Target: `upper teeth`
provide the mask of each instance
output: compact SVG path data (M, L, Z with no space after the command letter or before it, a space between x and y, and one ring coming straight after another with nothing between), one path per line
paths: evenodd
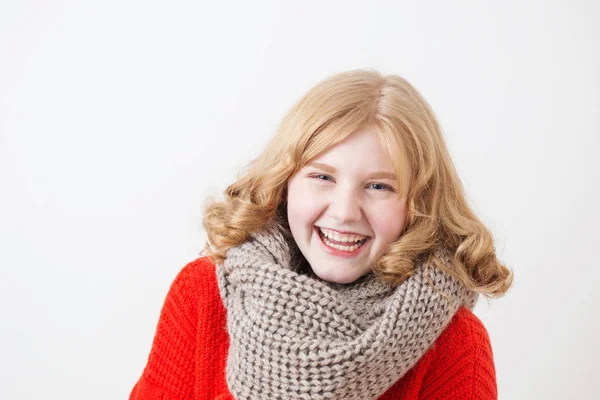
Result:
M339 242L354 242L359 241L366 238L366 236L358 235L353 235L341 234L337 232L323 228L319 228L324 235L329 238L333 240L335 240Z

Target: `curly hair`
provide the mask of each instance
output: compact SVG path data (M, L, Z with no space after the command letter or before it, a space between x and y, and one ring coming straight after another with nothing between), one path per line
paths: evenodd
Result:
M247 240L250 233L258 230L270 221L276 220L284 229L288 229L286 210L287 183L291 177L313 159L360 128L369 127L376 131L397 172L398 187L407 188L397 196L406 194L408 210L406 225L400 236L379 255L372 266L373 272L386 281L395 284L401 283L413 273L416 259L424 256L461 281L467 288L490 297L501 297L512 286L513 272L497 259L492 235L472 210L465 197L464 189L452 161L438 123L428 103L408 81L396 75L384 76L374 69L360 69L335 74L314 85L286 114L262 154L250 162L235 182L226 188L223 199L209 197L205 204L203 223L208 239L202 252L215 263L222 263L229 249ZM442 248L451 254L452 264L443 263L433 255L436 248ZM405 175L411 176L406 183Z

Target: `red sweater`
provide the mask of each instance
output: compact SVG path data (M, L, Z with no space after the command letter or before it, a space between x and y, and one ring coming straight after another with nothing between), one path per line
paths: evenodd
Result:
M226 312L219 294L214 265L205 256L186 265L177 276L170 288L161 312L148 362L130 395L130 400L233 400L226 383L225 370L229 340L226 324ZM448 326L432 346L413 368L384 393L379 399L387 400L412 399L497 399L496 377L492 351L488 334L481 322L472 312L462 306L457 312Z

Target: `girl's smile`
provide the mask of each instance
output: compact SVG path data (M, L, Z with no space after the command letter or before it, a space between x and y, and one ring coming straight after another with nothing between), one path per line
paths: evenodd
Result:
M358 256L368 244L370 241L371 237L367 236L359 240L350 240L362 235L353 234L350 238L345 236L341 239L349 239L340 241L335 235L326 236L322 228L315 226L315 233L326 252L335 256L346 257L350 258ZM330 233L326 229L327 234Z

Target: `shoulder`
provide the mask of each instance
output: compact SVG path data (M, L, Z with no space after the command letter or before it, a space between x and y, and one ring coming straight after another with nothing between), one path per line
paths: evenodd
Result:
M210 260L207 256L203 256L196 259L187 263L179 272L175 280L188 281L186 282L206 279L210 279L215 273L215 266Z
M173 284L192 291L202 291L205 289L205 285L216 279L216 267L207 256L203 256L187 263L178 273L174 280Z
M195 385L200 381L210 386L215 378L209 373L212 369L206 367L202 368L203 375L195 376L197 366L212 366L222 362L226 353L226 341L223 337L225 322L223 309L221 304L217 286L215 266L204 256L186 264L173 280L161 311L148 361L142 375L131 392L130 399L174 399L193 398Z
M431 362L424 380L424 392L433 391L428 394L435 394L432 398L445 398L440 391L448 394L449 398L459 397L464 398L493 399L497 398L496 375L490 338L484 325L478 317L466 308L461 307L456 313L449 324L436 341L430 350ZM440 386L440 382L445 382L443 386Z
M220 301L216 275L216 267L206 255L189 262L179 271L171 285L169 290L168 299L179 302L181 306L195 309L204 305L216 303Z
M476 362L475 361L493 365L493 357L491 344L488 332L480 319L471 311L462 306L455 314L449 324L436 341L432 349L434 356L437 361L463 359L466 361Z
M477 349L482 348L491 348L490 339L487 331L481 320L471 311L465 307L461 307L456 313L449 324L437 340L437 346L443 346L450 350L454 348L458 348L462 349L469 348Z

